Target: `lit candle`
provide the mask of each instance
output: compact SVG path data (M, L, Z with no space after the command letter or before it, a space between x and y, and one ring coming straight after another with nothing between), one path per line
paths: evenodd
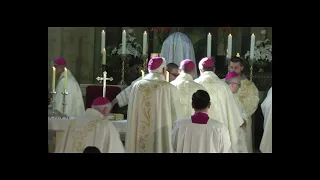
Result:
M145 73L143 72L145 71L141 70L142 78L144 78Z
M126 31L124 30L122 34L122 54L126 54Z
M233 35L229 34L228 39L227 50L228 48L227 54L227 58L231 58L232 54L232 36Z
M169 73L170 72L166 71L166 81L169 82Z
M147 55L147 33L148 32L144 31L143 36L143 55Z
M55 85L56 73L56 68L54 67L52 67L53 71L52 78L52 89L55 89Z
M207 39L207 57L211 57L211 50L212 40L212 36L209 32L208 34Z
M105 65L106 65L106 51L107 50L103 49L103 53L102 64Z
M101 35L101 53L103 53L103 51L105 48L105 32L106 31L102 30Z
M240 54L238 53L237 52L236 57L240 57Z
M255 36L253 33L251 37L250 52L250 59L253 59L254 58L254 54L255 40Z
M64 89L67 89L67 68L64 68Z

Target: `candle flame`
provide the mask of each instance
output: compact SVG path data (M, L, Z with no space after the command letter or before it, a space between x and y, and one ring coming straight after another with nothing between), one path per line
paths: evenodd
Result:
M232 36L230 33L229 36Z
M64 70L67 71L67 68L65 66Z
M240 57L240 54L238 53L237 52L236 57Z
M125 29L124 31L123 29L123 33L126 33Z
M141 73L144 73L143 69L142 71L141 69Z
M209 31L208 35L211 35Z
M101 31L104 33L104 30Z
M53 68L52 66L53 70L57 70L56 69L53 65Z
M103 51L106 51L104 47Z
M252 35L253 36L255 36L253 32Z
M146 30L145 32L144 30L144 34L147 34Z

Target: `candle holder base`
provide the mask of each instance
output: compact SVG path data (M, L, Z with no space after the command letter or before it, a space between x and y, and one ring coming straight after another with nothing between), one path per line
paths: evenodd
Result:
M63 108L63 112L61 113L63 113L63 117L68 117L66 113L66 107L67 105L66 96L69 94L65 88L64 92L60 93L63 95L63 100L62 104Z
M56 93L55 89L52 89L52 91L50 91L51 97L51 102L52 112L51 116L54 117L55 115L55 110L54 112L55 106L55 99L54 101L55 97L54 96Z

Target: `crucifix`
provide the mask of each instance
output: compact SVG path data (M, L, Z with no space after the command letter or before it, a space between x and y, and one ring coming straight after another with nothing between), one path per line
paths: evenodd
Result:
M100 82L103 81L103 97L105 97L106 89L106 80L113 81L113 78L112 77L108 78L107 77L107 73L105 70L103 73L103 77L99 77L95 78Z

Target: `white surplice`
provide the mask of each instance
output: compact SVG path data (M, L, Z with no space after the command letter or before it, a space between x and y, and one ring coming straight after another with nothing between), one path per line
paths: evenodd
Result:
M165 58L167 63L174 63L178 65L180 65L181 61L188 59L192 60L196 65L197 67L197 63L195 61L195 55L193 45L191 41L188 37L188 36L180 32L175 32L168 36L164 42L163 41L161 52L161 57ZM196 78L197 76L197 70L196 72Z
M260 148L261 152L266 153L272 153L272 88L269 89L267 96L261 105L262 112L264 116L264 131L260 146Z
M129 100L129 96L131 92L132 87L134 83L142 79L142 77L140 77L134 81L127 87L116 96L116 98L118 101L119 108L120 107L122 107L128 105Z
M83 115L76 118L69 126L68 132L64 136L64 140L65 144L63 148L61 148L63 153L82 153L84 149L88 146L94 146L98 148L102 153L124 153L124 147L120 139L120 135L114 126L107 118L103 118L101 113L94 109L88 108Z
M229 132L231 140L231 148L233 152L238 152L238 130L243 123L242 116L237 106L232 93L227 84L221 81L215 73L211 71L206 71L201 74L199 78L195 79L195 82L199 83L205 87L209 95L210 95L211 105L208 112L210 117L223 123L228 127Z
M185 117L190 116L194 114L194 110L192 107L192 95L198 90L205 90L205 89L202 85L195 82L194 81L191 75L181 72L179 76L173 81L170 83L179 89L178 90L180 95L180 99L182 115L180 116Z
M171 140L170 136L172 131L174 121L181 115L179 94L177 88L165 80L163 75L155 73L150 73L141 80L134 83L130 95L127 117L128 121L126 140L125 147L126 145L126 152L135 152L140 153L147 152L151 153L155 152L160 153L173 152L171 144Z
M69 94L67 95L66 96L66 103L67 101L66 109L65 113L70 117L76 117L82 114L85 110L83 98L82 93L80 87L78 83L70 71L68 69L67 80L67 90ZM60 76L56 89L56 93L54 96L55 102L55 106L54 108L61 112L64 112L62 102L63 104L63 97L62 92L64 92L64 74L63 72Z
M227 127L222 123L213 119L208 120L207 124L198 124L192 123L191 116L176 120L175 125L172 134L172 145L175 152L180 153L226 153L230 152L231 145L229 133Z

